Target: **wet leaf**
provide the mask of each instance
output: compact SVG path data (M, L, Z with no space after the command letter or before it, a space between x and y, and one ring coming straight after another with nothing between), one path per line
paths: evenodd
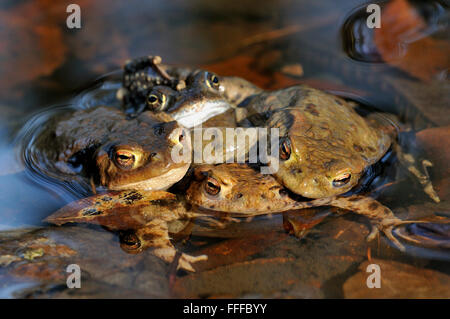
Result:
M405 0L394 0L386 5L382 13L381 18L382 24L381 28L375 29L375 35L374 40L381 55L386 62L397 67L422 80L428 81L449 70L450 64L450 45L446 40L435 39L425 35L435 27L426 25L426 23L414 7Z
M292 77L286 76L280 72L270 72L266 69L270 69L269 64L276 64L277 61L273 61L274 57L264 58L262 55L263 60L247 55L239 55L223 60L219 62L202 66L203 68L224 76L239 76L265 89L277 89L301 83L301 81ZM275 58L278 56L274 54Z
M10 9L0 11L0 64L2 84L1 89L3 93L11 94L11 88L41 76L49 75L64 62L68 50L64 43L62 31L58 21L54 16L50 15L43 18L35 13L48 10L51 6L51 2L41 1L25 1Z

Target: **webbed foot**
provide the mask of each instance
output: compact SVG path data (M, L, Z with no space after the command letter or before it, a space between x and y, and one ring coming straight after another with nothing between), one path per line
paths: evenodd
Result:
M206 255L194 256L182 253L178 261L177 269L182 269L191 272L195 272L195 270L192 266L192 264L201 261L209 259ZM176 254L176 251L174 247L165 247L163 248L158 248L153 251L154 255L169 263L173 262Z
M372 226L371 231L367 237L367 241L373 241L380 231L400 250L404 252L405 248L393 234L394 228L400 225L410 223L426 223L426 221L418 221L402 220L394 216L393 212L387 207L372 198L358 195L354 195L347 197L339 197L332 199L330 205L350 210L358 214L366 216L370 219Z
M156 256L168 263L172 263L174 261L177 251L170 241L167 223L159 221L150 222L146 227L136 230L136 235L140 241L139 248L141 251L146 248L153 248L152 253ZM192 267L192 263L208 259L207 255L192 256L182 253L178 261L177 269L183 269L192 272L196 270Z

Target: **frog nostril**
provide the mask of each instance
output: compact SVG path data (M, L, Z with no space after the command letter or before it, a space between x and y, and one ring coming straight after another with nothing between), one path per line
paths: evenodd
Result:
M184 135L182 132L179 136L179 142L182 142L184 139Z

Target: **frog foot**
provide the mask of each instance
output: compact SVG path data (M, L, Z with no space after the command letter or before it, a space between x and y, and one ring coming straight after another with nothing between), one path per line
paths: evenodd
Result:
M425 173L426 178L423 184L421 181L421 183L423 186L424 192L430 196L435 202L439 203L440 199L434 189L428 173L428 167L432 167L434 165L430 161L426 159L422 161L422 166Z
M166 222L161 220L156 219L146 225L146 227L141 228L136 231L136 235L139 240L139 248L141 251L147 248L153 249L152 253L156 256L169 264L173 262L177 253L176 249L172 244L168 232L168 227ZM194 273L195 271L191 264L203 260L207 260L207 256L203 255L195 257L182 253L178 261L177 269L183 269Z
M421 186L424 192L434 201L438 203L440 202L440 199L434 188L432 183L428 172L428 168L433 166L432 162L424 158L419 164L417 160L410 154L403 152L400 146L397 143L396 148L396 152L401 164L407 169L409 173L417 179Z
M404 245L400 243L400 241L393 235L394 229L398 226L405 224L418 223L428 223L428 221L406 220L401 220L397 218L387 218L380 221L382 222L375 223L372 227L372 232L367 236L367 241L372 241L380 231L385 234L385 235L400 251L405 251ZM420 242L410 237L404 236L400 236L404 239L417 243Z
M192 265L194 263L201 261L207 260L208 258L206 255L194 256L189 255L184 253L182 253L178 261L177 269L182 269L191 272L196 272ZM176 253L175 247L164 247L162 248L156 248L153 252L154 255L160 258L168 263L173 263Z
M359 195L353 195L348 197L340 197L332 198L329 202L330 205L341 208L353 211L355 213L365 216L370 219L372 226L371 231L367 238L367 241L372 241L380 231L401 251L405 251L405 248L393 234L394 228L402 224L415 223L427 223L427 221L406 220L402 220L396 217L390 209L372 198Z

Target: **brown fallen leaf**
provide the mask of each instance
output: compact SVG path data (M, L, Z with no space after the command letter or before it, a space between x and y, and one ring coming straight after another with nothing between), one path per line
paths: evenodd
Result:
M374 36L374 40L378 50L383 58L385 62L397 67L418 78L425 81L429 81L447 71L450 66L450 46L449 41L432 38L426 35L432 26L428 27L423 19L416 10L407 0L394 0L387 4L382 13L381 18L382 24L381 28L375 29Z
M63 36L62 29L59 23L64 21L64 15L60 15L59 21L52 15L46 15L45 19L35 13L45 11L51 6L51 2L41 1L26 1L6 10L0 10L0 68L2 71L0 77L2 84L0 88L3 93L11 95L11 89L18 85L34 79L41 76L49 75L65 61L68 50L63 40ZM65 12L64 8L60 13Z
M271 60L266 55L262 55L261 59L266 61L260 61L256 58L248 55L238 55L231 58L212 64L201 66L203 68L224 76L237 76L242 77L260 87L266 89L278 89L301 83L301 81L292 77L286 76L280 72L267 72L266 67L268 58L272 64L276 62Z

